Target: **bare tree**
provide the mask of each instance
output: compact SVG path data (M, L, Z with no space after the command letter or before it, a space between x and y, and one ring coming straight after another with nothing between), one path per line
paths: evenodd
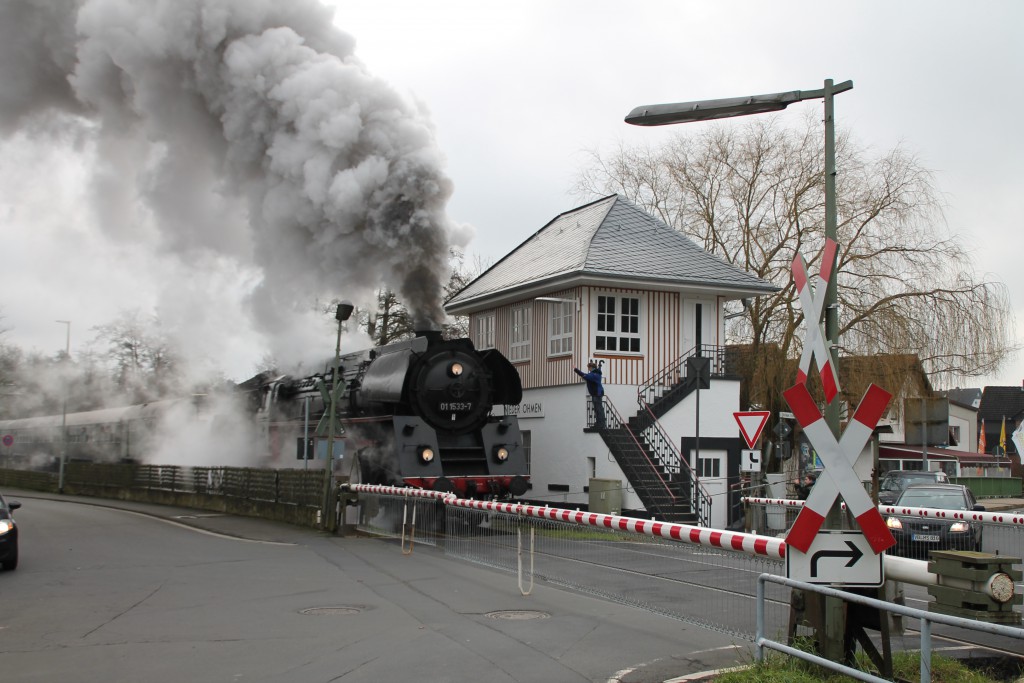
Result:
M621 146L609 154L591 153L591 164L579 174L576 191L583 196L618 192L686 235L708 251L782 288L780 292L754 299L729 325L729 338L751 344L754 357L763 357L759 371L766 379L782 374L775 365L800 354L802 314L791 273L791 263L798 253L807 260L810 274L818 272L824 241L824 169L820 121L809 115L800 128L784 128L771 116L692 129L689 135L679 134L661 148ZM935 385L948 384L959 378L992 374L1015 348L1010 340L1013 321L1004 284L978 277L968 254L947 229L931 174L911 155L899 147L875 159L852 143L847 133L837 135L838 287L841 356L916 353ZM752 390L752 402L769 403L777 385ZM770 345L777 346L781 353L758 353Z
M117 318L110 323L94 327L95 336L92 345L106 347L105 359L109 363L115 384L132 401L144 401L166 396L180 389L177 372L177 356L171 344L160 328L159 320L154 317L145 317L137 310L121 311Z
M471 263L467 263L465 253L452 248L450 255L451 268L448 280L444 287L444 297L446 302L452 298L490 266L477 254ZM450 316L443 326L444 338L449 339L470 337L469 322L469 316L462 315L460 316Z

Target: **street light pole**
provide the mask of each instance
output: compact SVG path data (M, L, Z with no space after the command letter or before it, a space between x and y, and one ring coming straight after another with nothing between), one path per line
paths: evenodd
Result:
M837 243L836 159L834 109L834 94L852 88L852 82L848 81L837 87L833 85L833 79L826 79L823 87L825 138L824 144L825 164L825 236ZM839 362L838 355L839 323L838 318L837 272L838 248L834 254L826 289L825 308L825 326L826 340L830 342L829 353L832 365L838 375ZM840 401L833 401L825 406L824 415L827 423L836 438L840 438ZM848 88L838 89L848 84Z
M670 104L646 105L634 108L625 118L626 123L643 126L654 126L712 120L779 111L796 102L814 99L824 99L825 113L825 237L837 241L836 176L834 112L834 95L851 90L854 84L848 80L835 85L832 79L826 79L823 88L809 91L793 91L734 98L698 101ZM837 269L833 262L825 299L825 329L833 367L838 368L838 348L839 326L838 322ZM839 401L826 406L825 418L835 436L839 438L840 416Z
M58 492L63 494L65 481L65 469L67 454L67 435L66 426L67 406L68 380L66 377L62 379L62 420L61 451L59 463L59 469ZM66 325L66 346L64 362L69 362L70 358L70 337L71 321L67 320L58 320L54 322Z
M822 89L807 91L794 91L745 97L636 107L625 118L626 123L650 126L710 120L778 111L793 103L811 99L824 99L825 147L825 237L837 242L836 168L834 114L834 95L853 89L852 81L845 81L835 86L832 79L826 79ZM823 605L824 632L821 637L823 654L833 659L842 658L845 637L840 600L826 599ZM825 333L832 367L838 369L838 342L839 334L836 260L832 262L825 294ZM824 415L826 422L837 440L840 436L840 401L833 401L825 406ZM826 518L826 526L837 527L841 524L841 510L835 503ZM808 325L821 323L807 319ZM819 359L819 369L825 359ZM838 251L833 258L838 259Z
M323 509L321 521L321 528L326 531L334 531L335 527L334 505L331 498L334 466L334 443L336 431L337 407L338 396L343 387L339 377L340 357L340 342L343 324L350 316L354 308L351 303L344 301L337 306L335 317L338 324L336 345L328 410L330 411L329 418L328 445L325 467Z

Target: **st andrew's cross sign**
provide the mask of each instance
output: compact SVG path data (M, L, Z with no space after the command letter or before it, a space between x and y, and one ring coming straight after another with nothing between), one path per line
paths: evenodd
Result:
M879 554L896 543L881 514L862 485L852 467L884 412L892 396L876 385L870 385L841 437L837 440L804 384L799 383L783 393L794 415L821 459L824 469L814 485L786 540L788 544L806 554L837 497L841 495L874 552Z
M794 279L807 325L807 332L799 365L797 382L802 384L806 383L810 370L811 359L815 356L827 402L831 403L840 390L837 369L834 365L829 351L824 328L821 322L826 298L826 292L838 245L833 239L827 239L821 260L822 265L814 287L810 283L803 257L799 254L795 255L792 265Z

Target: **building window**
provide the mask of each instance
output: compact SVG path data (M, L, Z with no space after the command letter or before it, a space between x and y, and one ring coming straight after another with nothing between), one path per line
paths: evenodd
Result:
M531 340L530 321L532 308L528 305L512 309L512 319L510 345L510 360L514 362L529 360Z
M476 320L476 335L475 344L477 349L491 349L495 347L495 313L489 313L479 316Z
M640 300L636 297L599 295L597 299L597 336L595 342L595 350L630 353L641 353L640 322Z
M571 354L573 346L573 330L575 310L575 302L559 302L549 304L550 315L549 324L549 348L548 355L553 356Z
M700 458L698 461L698 470L700 478L720 478L720 458Z
M596 478L596 457L591 456L587 456L588 470L590 479Z

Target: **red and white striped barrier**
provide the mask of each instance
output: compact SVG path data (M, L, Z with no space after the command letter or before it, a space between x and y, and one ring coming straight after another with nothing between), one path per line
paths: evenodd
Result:
M353 492L402 496L432 500L457 507L510 514L659 537L686 543L729 550L776 559L786 559L787 543L783 539L662 522L551 507L461 499L453 494L419 489L375 485L347 484L342 486ZM945 583L942 578L928 572L928 562L893 556L886 556L885 579L925 586ZM802 506L805 502L785 499L747 498L751 502L760 502ZM1024 518L1013 517L1014 523L1024 523ZM913 508L885 508L895 510L918 510ZM995 514L975 512L963 514L974 515Z
M942 510L927 508L884 506L880 505L877 508L881 515L894 515L917 516L924 518L956 519L961 520L1003 525L1024 527L1024 513L1014 513ZM755 497L742 497L741 502L758 505L775 505L794 508L801 508L804 504L804 500Z
M732 532L687 525L550 507L465 499L458 498L452 494L408 488L355 484L349 486L350 490L359 492L431 498L455 507L511 514L658 537L697 545L731 550L778 559L784 559L786 544L782 539L739 532Z

